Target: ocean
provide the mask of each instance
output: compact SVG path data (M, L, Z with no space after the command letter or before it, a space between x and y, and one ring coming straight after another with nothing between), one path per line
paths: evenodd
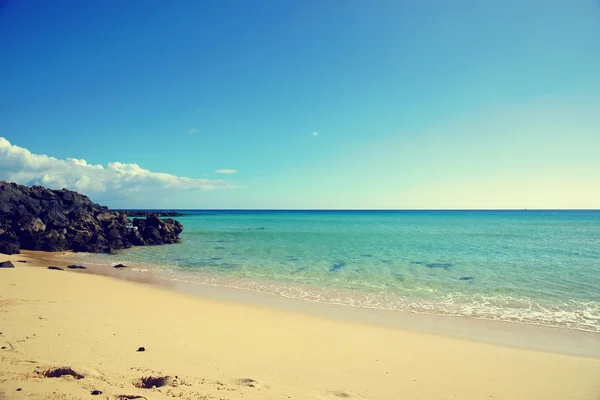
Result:
M185 225L181 244L127 249L115 255L78 254L82 262L105 264L125 263L142 272L147 270L166 279L248 289L311 301L360 307L511 321L600 332L600 211L244 211L184 210L188 215L176 218Z

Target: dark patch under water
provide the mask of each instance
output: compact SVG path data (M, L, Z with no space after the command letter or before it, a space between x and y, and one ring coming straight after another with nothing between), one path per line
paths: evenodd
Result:
M239 267L239 264L221 263L213 263L211 264L207 264L207 266L212 266L226 268L235 268Z
M285 259L289 261L297 262L301 260L297 257L291 256L285 256Z
M330 267L329 272L334 272L342 268L346 265L346 263L342 261L340 261L335 263Z
M362 257L374 257L370 254L361 254Z
M232 264L225 262L221 262L222 258L218 257L213 257L215 258L206 259L194 264L194 266L201 267L215 267L234 268L240 266L237 264Z
M403 275L399 273L392 273L392 276L397 280L401 282L404 282L405 278L404 275Z
M446 269L446 270L451 267L452 267L452 264L450 263L429 263L424 265L429 268L439 268Z
M218 247L214 247L214 249L223 250L221 249L226 249L226 247L220 246L216 246Z
M460 277L460 280L466 281L470 281L474 279L474 277Z
M411 264L422 265L423 265L428 268L439 268L447 270L448 268L452 267L453 264L449 263L429 263L422 261L411 261Z

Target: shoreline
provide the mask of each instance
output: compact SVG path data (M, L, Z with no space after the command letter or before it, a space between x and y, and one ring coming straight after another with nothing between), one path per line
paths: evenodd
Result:
M438 335L521 349L584 357L600 358L600 333L517 321L506 321L472 317L422 313L403 310L389 310L345 305L294 298L252 289L173 280L154 275L151 271L140 271L133 269L116 269L102 265L92 264L85 270L78 270L74 272L105 276L115 279L150 285L164 290L191 295L207 301L223 301L236 304L246 304L344 321L384 327L421 333ZM35 264L46 263L63 267L72 264L69 251L59 253L25 250L21 256Z
M149 280L139 283L126 273L117 279L84 271L48 271L45 258L28 255L14 255L2 259L31 259L31 264L15 263L15 269L0 270L0 341L5 348L0 352L0 398L78 399L87 398L93 390L101 390L103 398L116 399L130 398L167 399L178 397L189 399L329 399L354 398L387 400L392 398L451 399L593 399L600 393L600 358L584 357L521 349L439 334L426 333L373 323L306 313L301 310L275 308L246 301L238 291L235 299L218 299L185 293L179 288L158 287ZM146 388L144 381L156 384L154 388Z

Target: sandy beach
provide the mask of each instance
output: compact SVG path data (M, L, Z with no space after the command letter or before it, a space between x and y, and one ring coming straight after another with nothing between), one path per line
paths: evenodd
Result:
M0 269L0 399L132 399L136 398L159 399L337 399L600 399L600 358L592 354L587 357L524 349L347 320L334 319L295 310L275 308L247 302L222 301L181 293L156 286L78 271L47 270L48 262L38 254L28 253L24 255L1 256L0 261L13 260L15 269Z

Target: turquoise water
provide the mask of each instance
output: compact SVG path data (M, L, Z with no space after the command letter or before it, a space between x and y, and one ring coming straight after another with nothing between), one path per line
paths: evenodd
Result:
M129 263L142 269L151 268L154 273L172 279L251 289L285 296L352 306L464 316L531 323L600 332L600 211L186 211L192 214L177 218L184 224L183 243L177 245L132 248L115 255L83 255L89 261Z

